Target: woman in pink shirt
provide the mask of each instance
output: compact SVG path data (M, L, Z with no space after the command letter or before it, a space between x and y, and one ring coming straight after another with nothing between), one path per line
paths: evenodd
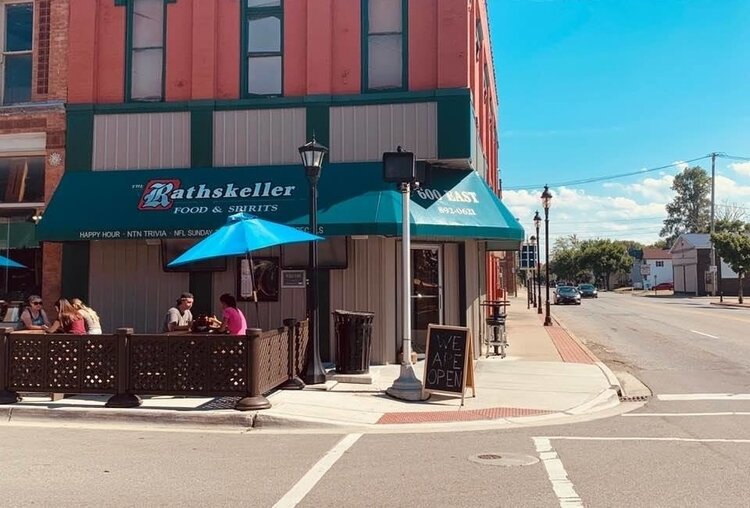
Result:
M237 303L235 297L230 294L226 293L219 297L223 310L222 321L213 319L214 324L220 326L216 331L219 333L227 333L233 335L245 335L247 327L246 319L242 312L237 307Z

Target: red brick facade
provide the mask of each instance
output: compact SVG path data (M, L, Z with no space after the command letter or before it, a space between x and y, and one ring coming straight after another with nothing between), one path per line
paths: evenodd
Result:
M49 200L62 176L65 164L66 123L65 104L67 96L67 69L68 13L70 0L34 0L34 20L31 104L19 104L0 107L0 135L13 135L31 133L45 133L46 145L44 151L34 155L45 155L44 197L45 203ZM61 295L61 260L62 246L58 244L44 244L42 248L42 295L49 313L53 310L51 303ZM0 157L13 154L12 145L8 154L0 153Z

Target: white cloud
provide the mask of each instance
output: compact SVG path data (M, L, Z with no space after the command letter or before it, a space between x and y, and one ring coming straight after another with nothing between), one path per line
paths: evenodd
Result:
M687 162L681 161L676 161L672 163L682 171L683 171L689 167L689 165Z
M730 164L729 167L734 171L738 173L746 176L750 176L750 161L746 162L739 162Z

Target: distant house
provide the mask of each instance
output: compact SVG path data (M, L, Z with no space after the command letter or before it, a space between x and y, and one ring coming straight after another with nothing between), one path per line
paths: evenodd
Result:
M709 234L699 234L692 233L681 235L675 242L670 251L672 258L674 292L697 295L708 295L706 285L705 274L708 270L710 265L710 253L711 247Z
M668 249L644 248L642 254L641 266L648 266L649 268L643 271L647 274L643 275L646 288L650 288L657 284L664 282L672 283L674 280L672 260L672 255Z

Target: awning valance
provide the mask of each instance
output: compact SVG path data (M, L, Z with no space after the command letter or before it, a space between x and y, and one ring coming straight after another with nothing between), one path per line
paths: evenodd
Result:
M245 211L265 219L305 229L308 225L309 185L301 166L287 166L75 172L66 172L38 225L37 239L48 241L203 237L224 224L228 215ZM429 187L413 192L411 211L412 235L449 238L523 241L524 230L477 173L469 171L434 169ZM401 195L394 185L382 181L382 167L378 162L324 165L319 184L318 234L325 236L361 235L399 236L401 232Z

